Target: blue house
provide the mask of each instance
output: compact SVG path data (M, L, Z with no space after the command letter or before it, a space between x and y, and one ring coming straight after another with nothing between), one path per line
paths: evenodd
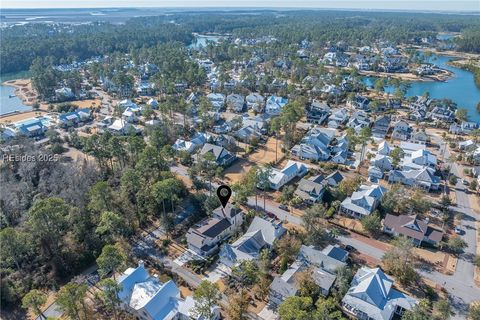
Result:
M41 120L38 119L27 124L22 124L17 128L19 133L26 136L31 137L37 137L41 136L47 131L47 127L43 124Z
M88 108L82 108L84 109L80 109L70 112L63 113L58 116L57 122L62 126L72 126L77 124L88 120L91 119L91 110Z

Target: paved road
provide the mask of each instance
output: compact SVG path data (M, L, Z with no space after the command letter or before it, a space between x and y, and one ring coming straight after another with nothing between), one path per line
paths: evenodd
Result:
M82 272L79 276L84 276L83 281L90 287L96 284L100 280L98 274L96 265L93 265ZM63 311L61 311L59 307L56 303L54 300L43 312L44 317L39 316L35 320L43 320L49 318L55 319L59 318L63 315Z
M164 233L163 229L160 227L154 230L143 237L135 240L133 247L133 252L141 256L147 256L158 263L164 265L168 269L175 273L187 282L191 287L197 287L202 280L194 274L188 270L181 267L172 260L167 256L162 254L157 250L156 246L156 242Z
M418 270L421 275L446 288L451 297L456 315L453 319L462 319L467 311L468 305L471 301L480 300L480 288L474 285L473 278L474 267L472 261L473 255L476 251L476 230L475 223L477 216L470 206L469 200L463 185L459 182L455 189L458 206L453 209L464 213L461 222L463 228L466 232L462 237L468 244L468 248L466 248L464 253L460 255L455 273L450 276L445 275L435 271L427 270ZM379 260L383 257L384 251L359 240L351 237L341 235L337 238L341 243L355 247L361 253ZM293 224L301 225L301 218L279 208L279 204L267 199L265 207L267 211L276 215L279 219L288 221ZM444 153L444 158L447 162L450 156L448 148L437 136L437 142L440 146L440 153ZM451 169L453 174L460 176L459 167L453 162ZM183 168L176 167L171 170L184 176L188 176ZM256 206L255 197L248 198L248 205L252 207ZM260 195L257 200L259 208L263 208L263 199Z
M473 264L473 259L476 253L477 245L477 235L476 222L479 218L478 214L473 210L469 198L468 191L459 179L454 190L456 197L457 206L452 209L463 214L460 222L461 228L464 232L461 236L468 246L459 257L455 272L452 276L446 276L432 275L442 281L444 281L447 288L452 294L461 299L461 302L465 303L480 299L480 291L478 287L474 285L474 272L475 268ZM440 153L444 155L444 159L445 163L450 163L451 169L450 173L460 178L464 175L462 166L450 161L450 152L447 144L438 136L432 136L433 140L440 146ZM459 303L459 308L463 306Z
M43 311L43 315L46 317L42 317L40 316L35 319L37 320L43 320L47 318L60 318L63 314L63 312L59 310L59 309L58 305L54 302L49 306L48 306L46 310Z

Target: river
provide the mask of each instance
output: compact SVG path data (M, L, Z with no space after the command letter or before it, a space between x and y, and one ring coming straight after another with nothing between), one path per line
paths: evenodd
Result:
M447 98L455 102L459 108L465 108L468 112L468 120L480 123L480 113L476 110L476 106L480 101L480 89L475 85L473 73L465 70L448 65L447 62L453 57L443 56L436 56L432 58L431 62L442 68L450 71L454 74L452 78L445 82L431 81L413 81L406 94L408 96L417 96L429 91L430 97L440 99ZM376 77L364 77L364 83L369 86L372 86ZM385 92L393 93L394 88L389 87L385 88Z
M10 86L0 85L0 115L16 111L25 111L32 110L32 107L23 105L22 101L16 96L14 94L15 88ZM10 96L14 96L11 99Z
M208 42L219 42L225 36L217 35L208 35L194 34L195 37L191 44L188 46L189 48L198 49L202 48L207 46Z

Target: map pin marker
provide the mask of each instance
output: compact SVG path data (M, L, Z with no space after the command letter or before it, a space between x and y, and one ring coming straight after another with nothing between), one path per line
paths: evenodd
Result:
M217 191L217 195L223 207L224 208L225 208L231 196L232 192L231 188L229 186L225 185L222 185L218 187Z

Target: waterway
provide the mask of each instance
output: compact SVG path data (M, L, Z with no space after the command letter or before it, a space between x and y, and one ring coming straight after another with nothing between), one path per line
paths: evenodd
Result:
M450 99L456 103L458 108L465 108L468 112L468 120L480 123L480 113L476 110L476 106L480 101L480 89L475 85L473 73L465 70L448 65L447 62L453 59L452 57L444 56L433 56L431 62L442 68L453 72L454 76L445 82L431 81L413 81L406 93L407 96L417 96L428 92L432 98L441 99ZM376 77L364 77L364 83L369 86L373 86ZM394 87L386 87L385 92L393 93Z
M15 88L10 86L0 85L0 115L16 111L25 111L32 110L32 107L23 105L22 101L16 96L14 94Z
M208 35L194 34L195 38L189 46L189 48L198 49L202 48L207 46L208 42L218 42L224 37L222 36L212 35Z

